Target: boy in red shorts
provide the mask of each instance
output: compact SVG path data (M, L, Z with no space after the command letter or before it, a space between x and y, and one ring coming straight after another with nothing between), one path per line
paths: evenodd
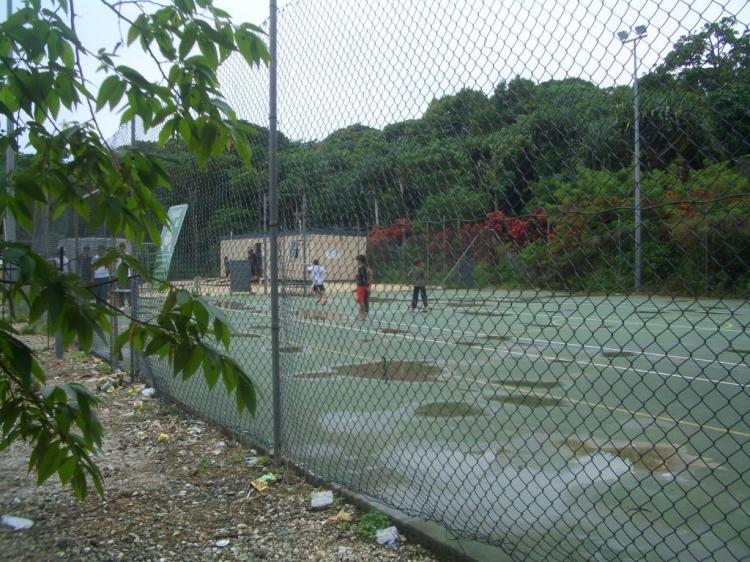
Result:
M372 279L370 270L367 264L367 259L365 255L359 255L356 257L357 265L357 272L355 276L356 286L356 302L359 304L360 310L358 318L364 321L369 311L369 292Z

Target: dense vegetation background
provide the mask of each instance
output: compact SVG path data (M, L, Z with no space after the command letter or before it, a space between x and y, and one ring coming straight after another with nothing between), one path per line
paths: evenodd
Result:
M279 185L282 229L299 229L303 213L307 227L368 231L370 252L380 280L403 279L414 256L425 258L433 282L457 283L459 269L469 267L475 286L541 287L567 290L626 291L632 289L633 233L633 91L629 85L604 88L577 78L536 83L519 77L497 84L491 96L469 88L433 101L420 118L391 124L381 130L355 124L314 142L300 142L281 136ZM679 40L660 66L639 78L642 161L644 290L691 294L748 294L750 288L750 35L729 17ZM188 202L190 210L171 269L174 276L219 275L219 239L261 230L263 193L267 188L267 130L256 126L252 168L245 167L232 151L211 159L204 170L177 140L162 149L177 189L160 195L164 204ZM142 143L143 149L156 150L155 145Z

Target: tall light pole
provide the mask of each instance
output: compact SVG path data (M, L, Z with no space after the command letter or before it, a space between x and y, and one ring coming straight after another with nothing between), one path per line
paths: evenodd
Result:
M16 227L15 218L10 209L7 209L3 221L3 225L4 237L6 242L16 242ZM6 150L6 160L5 164L7 180L7 189L10 196L12 196L12 179L15 169L15 152L10 143ZM14 121L8 116L6 134L10 140L14 132ZM13 0L7 0L6 7L7 19L13 12Z
M641 187L640 154L639 106L638 78L637 73L638 68L637 53L636 49L638 41L646 36L646 25L640 25L633 28L635 36L629 39L630 31L619 31L617 36L623 44L632 43L633 59L633 89L634 111L634 169L635 177L634 202L635 224L634 234L635 244L634 269L634 292L640 291L642 283L641 240Z

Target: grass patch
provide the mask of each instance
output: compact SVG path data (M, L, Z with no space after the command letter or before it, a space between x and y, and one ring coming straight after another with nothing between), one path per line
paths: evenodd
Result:
M457 402L440 402L421 405L416 410L416 415L426 417L450 418L453 417L477 417L483 415L482 410L465 403Z
M357 535L369 541L374 541L378 530L392 526L394 524L389 517L380 511L374 510L362 516L356 524L354 524L352 528Z

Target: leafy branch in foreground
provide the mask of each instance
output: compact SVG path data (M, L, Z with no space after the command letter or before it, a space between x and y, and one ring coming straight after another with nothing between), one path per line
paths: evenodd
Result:
M31 163L7 183L14 190L0 193L0 213L9 212L23 230L32 231L35 206L49 206L54 218L71 209L89 228L105 227L110 234L139 244L148 239L159 244L159 226L167 221L166 213L153 196L157 187L171 188L170 179L158 157L133 147L109 147L101 134L96 112L105 108L120 112L123 124L136 117L146 131L157 129L162 145L178 135L202 165L221 152L234 151L248 165L251 157L248 128L222 98L217 77L218 66L235 52L253 66L269 61L261 30L249 24L234 25L227 13L213 6L211 0L183 0L147 3L149 11L133 2L98 0L115 18L128 26L127 43L138 47L157 65L163 80L154 83L133 67L119 63L117 53L124 43L95 51L82 43L76 31L76 0L31 0L0 24L0 114L15 124L15 133L0 136L0 149L11 147L18 152L20 139L27 139ZM47 385L45 375L33 351L20 340L14 326L0 321L0 451L20 440L32 446L29 464L40 483L55 474L80 497L86 496L89 477L101 495L102 478L93 457L101 446L102 428L95 414L96 398L79 385ZM230 330L226 316L208 302L164 283L167 296L155 323L135 321L116 339L116 353L128 342L144 355L157 355L168 360L175 374L187 379L200 369L211 388L221 379L226 390L235 395L239 412L255 412L255 389L247 373L228 355ZM77 340L82 350L89 351L95 334L106 335L115 311L98 302L76 274L60 272L26 244L5 241L0 244L0 258L17 273L1 285L0 296L6 304L22 304L29 309L29 323L46 317L52 331L60 331L66 346ZM147 280L151 278L138 260L113 249L95 265L108 266L118 259L117 280L123 286L130 270ZM106 76L96 91L83 71L83 59L95 59ZM91 116L83 123L62 124L61 110L87 110Z

